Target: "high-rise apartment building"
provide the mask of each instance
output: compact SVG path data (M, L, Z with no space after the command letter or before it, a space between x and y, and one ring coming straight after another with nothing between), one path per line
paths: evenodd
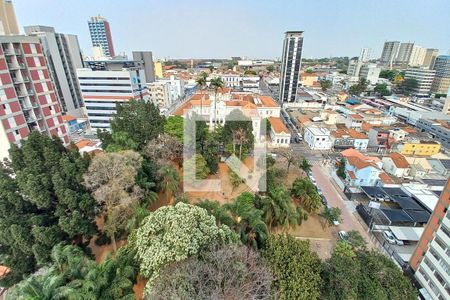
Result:
M400 43L399 41L387 41L389 42L385 42L380 60L381 63L387 65L392 66L398 54Z
M92 44L93 47L101 47L105 56L110 57L114 57L115 55L110 26L108 21L104 18L100 16L91 17L88 23Z
M412 50L411 53L408 64L413 67L419 67L423 65L425 58L427 50L427 49L418 45L414 45Z
M359 58L356 61L352 60L349 64L347 72L347 74L351 76L358 77L361 69L364 63L368 62L370 59L370 52L371 52L370 48L362 48L361 51Z
M28 26L24 27L25 33L28 35L38 36L40 38L44 53L49 63L49 69L54 82L56 90L61 106L62 110L68 114L78 117L83 116L83 103L80 89L76 74L76 69L83 67L81 52L77 36L69 34L56 33L53 27L36 25L34 26Z
M295 102L296 100L298 86L299 82L303 41L303 31L286 31L283 44L280 85L280 95L279 102L284 103Z
M88 68L77 69L78 79L80 83L82 95L90 125L93 130L100 129L110 129L110 122L112 115L116 113L116 104L126 102L132 99L147 101L149 100L148 91L145 78L145 73L143 69L135 68L124 68L120 70L95 70Z
M19 34L19 28L16 17L13 5L11 0L0 0L0 35L15 35Z
M433 69L434 67L435 61L439 51L438 49L426 49L426 52L423 64L422 66L426 68Z
M450 299L450 213L449 209L450 201L450 180L448 180L446 186L442 192L417 246L410 260L410 265L415 272L415 276L417 280L423 288L420 291L424 299L442 300L446 299Z
M377 83L379 78L379 75L382 69L375 64L365 64L361 69L359 76L360 79L365 79L368 83L373 85Z
M397 56L395 60L396 63L403 64L408 64L413 50L414 44L409 42L407 43L402 43L400 44Z
M65 145L69 145L69 138L63 123L61 109L56 96L39 38L27 36L0 36L0 159L7 157L10 144L18 144L29 135L31 130L37 130L52 136L59 136Z
M450 55L441 55L436 58L434 66L434 70L436 70L436 75L432 87L431 92L439 94L446 94L450 86Z
M417 87L413 89L412 94L418 97L428 97L430 94L432 85L435 75L436 71L424 68L421 69L417 68L408 68L405 73L405 79L415 79L417 82Z

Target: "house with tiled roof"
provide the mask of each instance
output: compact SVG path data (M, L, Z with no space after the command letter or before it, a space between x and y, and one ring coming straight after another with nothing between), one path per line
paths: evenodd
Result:
M271 140L269 146L276 147L289 147L291 136L290 132L286 126L281 119L282 118L273 117L269 117L268 120L269 121L271 126L270 131L270 136Z
M383 168L387 173L399 178L406 177L404 176L409 176L410 170L410 165L409 163L403 155L399 153L394 152L389 154L382 158L383 166Z
M345 165L346 179L347 183L351 186L376 186L382 184L381 180L384 178L387 182L387 176L381 174L385 173L382 169L382 163L379 159L372 157L364 155L358 151L354 149L349 149L342 152L341 153L345 159L346 163Z
M349 114L345 120L345 124L347 128L358 129L356 130L361 130L362 125L363 121L364 120L362 116L358 114Z
M344 127L345 128L340 128L335 131L331 132L331 138L332 144L334 149L340 150L345 149L354 148L361 151L366 151L368 144L369 140L367 135L363 132L359 132L353 129Z

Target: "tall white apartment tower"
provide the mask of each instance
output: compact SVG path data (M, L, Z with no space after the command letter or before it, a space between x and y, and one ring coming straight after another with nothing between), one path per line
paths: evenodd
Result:
M279 101L282 103L286 103L295 102L298 86L300 74L301 61L303 41L303 31L286 31L283 44L280 86L280 92Z
M381 63L387 65L392 66L393 63L397 56L399 49L400 45L400 41L387 41L389 42L385 42L380 60Z

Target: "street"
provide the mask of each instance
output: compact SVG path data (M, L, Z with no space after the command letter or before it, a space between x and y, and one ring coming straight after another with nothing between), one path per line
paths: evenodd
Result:
M340 193L331 182L331 177L327 174L328 170L321 166L315 165L313 163L312 172L314 177L323 194L326 198L328 203L331 207L337 207L341 209L342 213L341 217L342 217L343 222L337 226L338 229L346 231L357 230L366 240L368 244L369 249L374 247L374 246L368 234L364 228L350 210L352 206L353 202L344 200Z

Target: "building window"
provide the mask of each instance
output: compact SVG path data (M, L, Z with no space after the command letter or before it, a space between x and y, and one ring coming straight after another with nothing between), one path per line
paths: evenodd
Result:
M37 65L37 67L40 66L41 66L40 59L37 57L33 57L33 59L36 67Z
M37 51L36 44L30 44L30 47L31 53L37 53Z

